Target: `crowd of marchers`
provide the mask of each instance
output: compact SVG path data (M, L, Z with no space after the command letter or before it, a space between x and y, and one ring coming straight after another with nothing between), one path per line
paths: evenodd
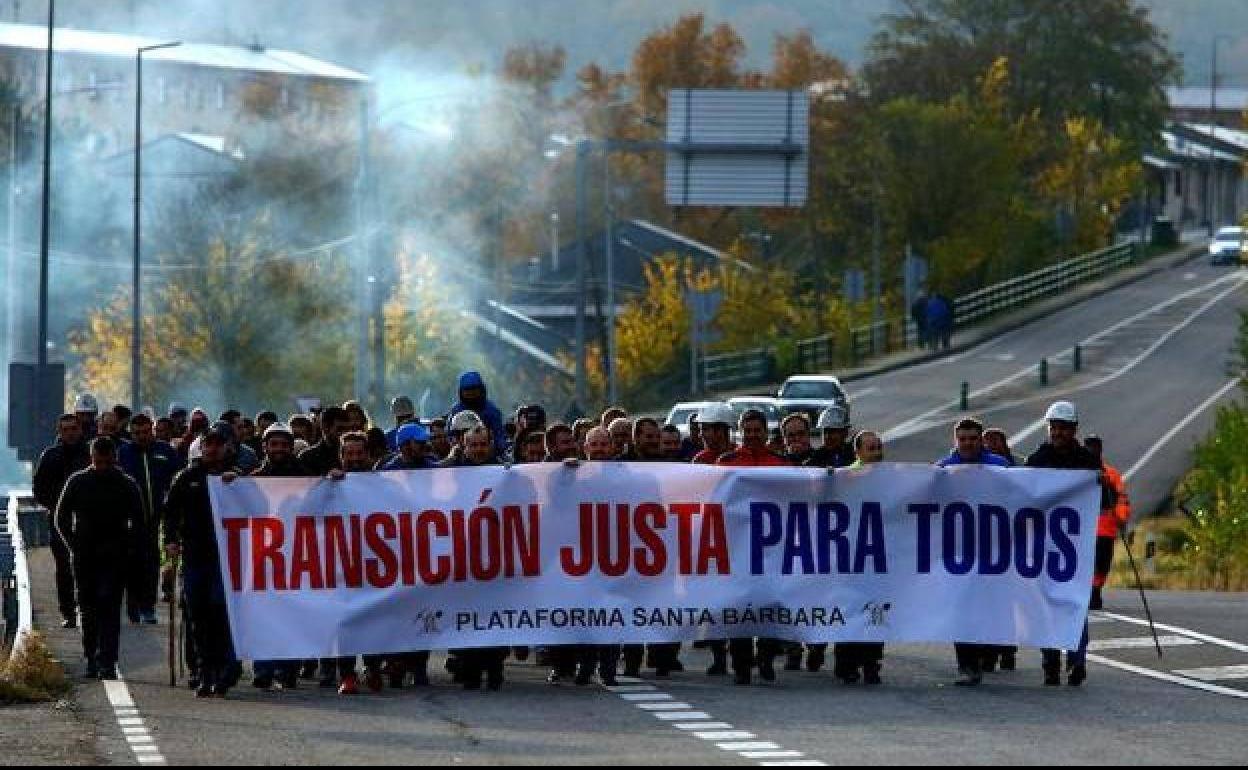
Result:
M250 418L230 409L212 421L204 410L173 403L164 417L119 406L101 413L95 398L83 393L58 421L56 443L44 451L34 471L34 494L52 520L58 606L66 629L81 625L86 677L116 679L123 608L131 624L157 624L158 600L175 607L187 631L180 652L188 663L190 685L200 697L223 696L244 677L243 663L234 656L207 482L209 477L311 477L338 480L355 473L529 463L658 462L747 467L857 468L884 460L885 448L880 432L852 429L848 407L830 407L813 422L802 412L789 414L771 431L765 414L748 410L739 415L728 404L711 402L680 427L611 407L598 418L551 422L544 406L528 403L507 418L490 399L482 376L468 371L459 378L458 401L439 417L422 418L404 395L391 401L393 424L382 428L355 401L281 418L269 410ZM941 466L976 464L1099 471L1102 497L1090 607L1098 610L1119 529L1131 516L1122 476L1104 460L1099 436L1078 437L1079 413L1072 402L1058 401L1047 412L1048 439L1027 458L1015 458L1005 432L968 417L955 421L949 454L934 461ZM502 687L507 657L549 668L548 682L615 685L618 676L666 678L684 671L679 643L639 645L575 645L540 648L476 648L449 651L445 667L453 681L469 689ZM251 661L251 684L262 690L290 689L307 679L345 695L430 684L429 650L413 649L402 654L362 655L362 672L355 656L310 660ZM786 671L821 671L828 656L827 644L800 644L774 639L733 638L694 643L710 652L709 677L732 676L737 684L775 680L777 663ZM885 651L880 643L837 643L831 651L833 676L844 683L880 684ZM987 672L1016 670L1016 648L956 643L957 685L976 686ZM1066 682L1077 687L1086 679L1087 623L1079 647L1065 654ZM1043 683L1062 684L1062 650L1042 651Z

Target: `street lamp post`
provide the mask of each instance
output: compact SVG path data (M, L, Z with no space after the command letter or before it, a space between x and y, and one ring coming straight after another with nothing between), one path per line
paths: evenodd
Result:
M1224 40L1234 40L1232 36L1224 34L1215 34L1212 39L1209 128L1209 163L1206 178L1206 187L1205 204L1208 233L1211 237L1214 233L1216 228L1215 218L1217 213L1214 200L1216 192L1216 186L1214 179L1216 164L1215 157L1217 93L1218 81L1218 44Z
M143 55L151 51L179 46L180 40L137 48L136 54L135 84L134 159L133 202L133 237L132 250L133 264L132 333L131 350L132 357L131 388L132 408L136 414L142 409L141 396L141 247L141 140L142 78Z

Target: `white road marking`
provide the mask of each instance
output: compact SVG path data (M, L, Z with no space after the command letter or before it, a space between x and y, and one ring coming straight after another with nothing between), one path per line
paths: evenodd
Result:
M675 701L672 695L645 684L638 678L627 678L633 684L604 688L614 693L621 699L686 733L710 743L725 751L733 752L745 759L756 760L763 766L778 764L797 764L815 766L825 766L822 761L805 759L801 751L787 750L774 742L758 740L756 733L735 727L727 722L717 721L708 713L694 710L694 706L688 703ZM762 760L790 760L786 761L766 761ZM618 681L626 681L622 676Z
M745 731L717 730L719 731L705 731L693 732L692 734L703 740L712 741L728 741L751 740L757 738L755 734Z
M689 710L693 708L690 704L681 702L643 702L632 704L639 708L644 710L657 711L674 711Z
M1010 446L1016 448L1020 446L1029 437L1046 426L1047 420L1041 419L1034 422L1010 437Z
M730 730L733 726L730 724L722 722L692 722L688 723L677 723L672 726L678 729L691 731L702 730Z
M152 765L163 765L167 762L146 727L120 672L117 680L105 680L103 683L107 697L126 742L140 763Z
M1147 668L1117 661L1094 654L1089 654L1086 659L1099 664L1147 677L1186 687L1239 699L1248 699L1248 691L1224 687Z
M1176 634L1180 634L1204 642L1240 652L1248 653L1248 645L1216 637L1176 626L1160 623L1154 623L1154 627L1158 630ZM1145 620L1110 612L1100 612L1102 616L1118 621L1146 627L1150 624Z
M1206 681L1214 681L1248 679L1248 665L1229 665L1179 670L1172 671L1175 675Z
M1072 386L1054 389L1034 395L998 404L989 409L981 410L979 414L984 415L1007 411L1036 402L1051 401L1103 386L1116 380L1128 373L1150 357L1168 341L1200 318L1205 313L1237 290L1241 289L1248 279L1244 279L1210 299L1195 310L1180 323L1170 328L1142 352L1112 372L1092 381Z
M653 715L660 720L682 720L711 719L710 715L705 712L697 711L685 711L683 712L653 712Z
M1100 651L1134 649L1151 649L1155 647L1154 637L1150 636L1111 638L1090 640L1088 647L1088 651ZM1157 637L1156 643L1160 644L1163 648L1170 647L1199 645L1203 642L1185 636L1171 635Z
M1193 421L1242 382L1241 378L1235 378L1226 383L1185 417L1152 446L1134 465L1123 474L1124 481L1128 481L1146 465L1162 448L1169 445L1176 435L1183 430Z
M817 760L804 760L780 761L764 761L759 764L764 767L775 766L828 766L824 762Z
M1195 287L1122 320L1092 335L1080 342L1081 347L1091 345L1115 332L1140 320L1209 289L1231 281L1235 284L1212 298L1181 323L1171 328L1140 355L1112 374L1085 385L1058 393L1076 392L1108 383L1128 372L1148 357L1173 336L1192 323L1211 307L1241 287L1248 279L1230 273L1202 286ZM885 432L883 437L885 441L896 440L928 429L933 418L959 406L961 401L955 399L896 425ZM971 399L975 399L1036 372L1039 362L975 390L969 394ZM1047 359L1054 359L1069 353L1070 347L1049 355ZM1011 407L1026 403L1034 398L1007 405ZM1054 397L1051 393L1041 397ZM1002 407L997 407L994 411L999 411Z

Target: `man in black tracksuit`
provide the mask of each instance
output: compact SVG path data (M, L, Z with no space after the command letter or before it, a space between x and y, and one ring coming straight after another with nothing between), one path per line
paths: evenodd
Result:
M136 536L139 547L127 577L126 606L130 621L157 624L155 610L160 572L160 536L161 510L174 475L182 468L181 459L173 446L155 439L153 420L145 413L139 413L130 420L132 440L122 443L118 449L119 466L138 484L143 504L143 513Z
M128 566L136 550L135 535L143 511L138 486L116 466L116 443L108 437L99 437L92 442L90 467L73 474L67 482L56 509L57 532L71 554L78 605L82 616L82 637L88 677L116 680L122 598Z
M223 697L235 681L235 663L208 484L209 477L238 472L226 464L226 451L231 431L227 424L217 423L202 437L200 461L179 473L172 484L166 501L164 527L166 550L170 557L182 557L184 583L183 587L195 657L194 667L200 677L196 697Z
M49 530L53 533L50 544L55 563L55 575L59 609L62 616L62 628L74 628L77 623L77 604L70 552L61 538L55 534L56 524L55 516L59 500L69 477L90 465L90 458L81 423L76 415L66 413L57 420L57 443L45 450L37 463L33 478L33 493L36 500L47 512Z

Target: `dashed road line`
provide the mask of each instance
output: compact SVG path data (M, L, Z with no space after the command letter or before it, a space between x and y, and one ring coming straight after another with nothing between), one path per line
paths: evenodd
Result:
M1206 681L1215 681L1248 679L1248 665L1228 665L1178 670L1171 672L1176 675Z
M1098 664L1143 676L1190 688L1239 699L1248 699L1248 691L1235 689L1212 684L1198 680L1114 660L1099 655L1088 653L1087 659Z
M1248 645L1224 639L1188 629L1162 623L1153 623L1154 627L1159 630L1188 637L1243 653L1248 653ZM1145 627L1149 625L1148 621L1103 610L1099 615L1116 621Z
M1212 684L1211 681L1248 679L1248 665L1235 665L1175 670L1170 673L1115 660L1089 652L1087 659L1098 664L1180 686L1243 700L1248 700L1248 691ZM1182 640L1181 645L1211 644L1239 652L1248 653L1248 645L1184 628L1162 623L1153 623L1156 629L1172 635L1158 637L1164 647L1168 641ZM1149 626L1148 621L1108 611L1090 612L1090 623L1094 617L1100 622L1118 622L1145 627ZM1152 645L1151 637L1132 638L1132 646L1144 647ZM1135 644L1137 640L1147 640L1148 644ZM1095 642L1090 642L1089 649L1093 651ZM1104 642L1124 640L1100 640ZM1122 647L1112 647L1108 649L1122 649Z
M605 688L637 708L647 712L677 729L716 746L720 750L733 753L745 759L755 761L761 766L827 766L822 760L807 758L803 752L785 748L774 742L762 740L755 733L735 727L729 723L715 720L709 713L695 710L691 704L680 701L637 678L620 677L618 685Z
M1135 649L1152 649L1158 644L1162 647L1171 647L1201 645L1201 641L1189 637L1176 635L1167 635L1159 636L1156 640L1151 636L1109 638L1090 640L1087 650L1096 652L1101 651Z
M107 680L103 682L106 694L121 732L137 762L143 765L161 766L168 764L137 708L124 680L119 671L118 680Z

